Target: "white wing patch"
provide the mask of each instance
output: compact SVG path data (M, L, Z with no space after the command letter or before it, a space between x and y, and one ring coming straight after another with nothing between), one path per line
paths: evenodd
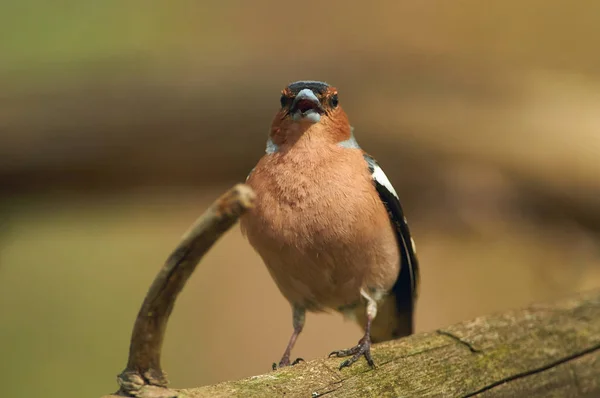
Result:
M372 175L373 179L383 186L398 199L399 199L398 195L391 183L383 171L378 165L374 165L374 169Z
M408 280L404 279L402 270L397 282L393 289L401 295L399 299L412 307L417 290L418 276L418 262L416 256L416 246L414 241L411 236L406 218L403 213L397 193L383 171L372 157L365 153L363 156L367 162L378 193L386 208L394 225L395 230L398 237L401 250L401 255L406 267ZM397 289L404 289L410 287L410 292L403 291L399 293ZM405 293L410 293L411 297L407 297ZM410 286L405 285L408 282Z

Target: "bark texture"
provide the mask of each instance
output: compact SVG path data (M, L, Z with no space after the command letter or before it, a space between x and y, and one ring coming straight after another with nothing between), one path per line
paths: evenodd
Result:
M372 352L378 368L371 370L362 360L351 368L338 371L339 359L319 359L263 375L203 387L179 390L171 390L149 387L138 391L140 397L179 397L183 398L224 397L405 397L421 396L462 397L484 396L505 397L521 396L534 397L600 397L600 291L596 290L554 302L533 305L528 308L480 317L435 331L381 344L375 345Z

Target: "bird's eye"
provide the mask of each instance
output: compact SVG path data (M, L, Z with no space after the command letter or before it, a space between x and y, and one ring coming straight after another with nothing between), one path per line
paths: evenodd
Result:
M281 107L283 108L288 104L289 100L289 98L284 94L283 94L280 99Z
M334 108L338 106L338 96L339 95L335 94L330 98L330 103L333 109Z

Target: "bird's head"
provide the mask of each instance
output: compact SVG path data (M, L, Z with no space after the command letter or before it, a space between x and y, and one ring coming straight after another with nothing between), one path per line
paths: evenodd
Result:
M337 89L323 82L315 81L298 81L288 85L282 92L280 100L280 108L273 121L271 135L272 139L278 143L296 139L310 131L314 134L325 136L333 140L342 141L350 137L350 127L347 116L339 103L338 93Z

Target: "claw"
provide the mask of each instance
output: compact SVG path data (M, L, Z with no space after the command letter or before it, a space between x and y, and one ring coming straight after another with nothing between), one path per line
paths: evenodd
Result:
M329 359L333 356L338 357L344 357L356 354L360 349L360 343L356 346L349 349L340 350L334 351L329 354Z
M278 364L274 362L272 365L272 370L274 371L285 367L292 366L296 365L301 362L305 362L303 358L298 358L291 363L290 364L289 358L284 357Z
M296 365L301 362L305 362L306 361L302 358L298 358L290 365L292 366Z
M341 370L345 367L349 367L354 361L350 360L352 359L348 359L340 363L339 370Z
M370 367L375 368L375 365L371 355L370 349L371 343L369 337L364 337L366 338L361 339L357 345L349 349L334 351L328 355L331 357L333 356L338 357L345 357L350 356L352 357L344 361L340 364L339 369L340 370L346 367L350 367L354 363L363 355Z

